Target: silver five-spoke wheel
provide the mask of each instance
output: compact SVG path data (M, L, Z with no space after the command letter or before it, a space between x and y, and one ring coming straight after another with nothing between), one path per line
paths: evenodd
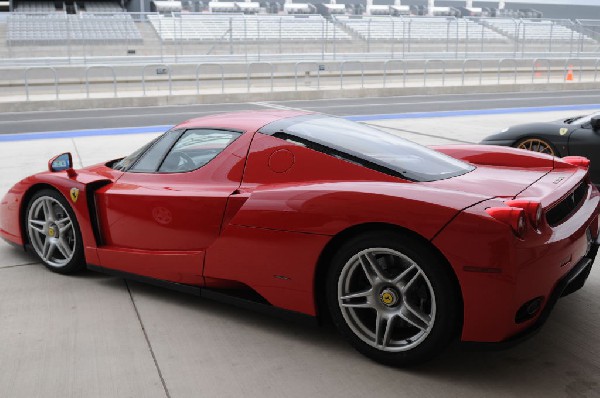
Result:
M347 239L337 247L329 265L326 289L327 302L332 321L345 338L360 352L381 363L396 366L406 366L421 363L439 354L459 334L462 314L460 303L460 291L451 266L430 242L409 232L383 230L364 232Z
M342 270L338 284L338 299L341 312L348 325L357 336L366 343L380 350L394 352L407 350L419 344L429 333L434 325L436 312L435 295L429 279L415 262L400 252L386 248L371 248L357 253L347 262Z
M70 264L74 257L77 245L77 235L73 221L69 213L60 201L51 196L40 196L32 200L27 212L26 224L31 245L35 251L47 266L54 268L61 268Z

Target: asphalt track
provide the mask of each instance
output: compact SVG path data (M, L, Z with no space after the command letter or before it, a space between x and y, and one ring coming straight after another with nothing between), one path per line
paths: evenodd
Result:
M269 102L199 105L106 109L25 112L0 114L0 135L37 132L60 132L77 130L102 129L173 125L187 119L215 113L245 110L274 109L298 109L320 112L340 116L352 116L355 120L384 119L389 115L396 119L398 114L420 117L431 117L430 111L438 113L449 112L453 116L466 116L470 114L484 114L491 111L517 113L516 108L544 108L548 111L590 109L600 107L600 90L583 91L535 92L483 94L433 95L422 95L395 97L298 101L277 101Z

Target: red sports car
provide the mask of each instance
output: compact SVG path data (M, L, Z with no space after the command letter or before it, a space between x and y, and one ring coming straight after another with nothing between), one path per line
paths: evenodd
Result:
M49 171L26 178L13 187L0 203L0 235L9 242L32 249L50 270L66 274L88 268L250 306L312 317L328 317L356 349L381 363L406 366L431 358L458 336L464 342L511 343L540 328L558 298L582 287L588 275L598 248L600 193L589 181L587 158L576 157L559 158L512 148L473 145L426 148L374 128L330 116L291 111L270 111L224 114L191 120L175 127L127 157L74 171L69 153L50 160Z

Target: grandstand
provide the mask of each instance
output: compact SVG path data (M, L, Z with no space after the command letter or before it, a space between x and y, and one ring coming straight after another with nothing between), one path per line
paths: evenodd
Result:
M347 40L351 38L347 33L319 15L301 16L238 15L234 14L182 14L176 17L171 17L158 14L147 16L156 32L163 41L184 40L184 41L201 40L211 41L231 38L236 41L277 40L292 40L296 41L328 39Z
M550 20L518 20L506 18L491 18L481 20L482 24L491 28L512 39L535 41L546 41L550 40L557 41L570 41L579 37L579 33L565 26ZM583 40L593 40L584 35Z
M62 12L67 8L62 1L58 2L47 0L33 0L31 1L21 1L15 4L13 12L26 13L35 13ZM75 14L77 11L100 12L108 12L112 13L125 11L117 1L94 0L83 2L83 1L73 3L73 10Z
M12 46L17 45L63 45L67 42L85 42L91 44L113 44L121 42L142 42L142 37L129 14L123 13L91 14L83 12L77 15L69 15L64 12L55 12L47 14L11 13L7 19L7 43Z
M56 11L55 3L51 1L43 1L35 0L37 1L22 2L18 3L14 10L17 12L38 12L43 13L52 12Z
M109 12L107 13L123 12L124 10L119 4L115 2L105 1L89 1L83 4L86 12L100 13L100 12L104 13Z
M575 22L499 17L491 18L485 9L469 9L471 17L437 16L414 16L414 12L422 13L423 7L400 5L373 5L369 11L363 4L322 4L317 7L309 3L285 3L281 0L253 1L191 1L151 0L152 12L129 13L115 0L72 0L69 6L65 0L22 0L15 4L16 12L6 13L0 23L0 39L8 45L0 51L0 56L9 58L30 57L32 46L38 46L33 53L52 57L88 55L93 57L136 56L185 57L248 54L279 54L374 53L379 57L417 54L421 56L446 57L440 54L451 52L456 56L479 53L492 57L528 52L539 54L544 52L596 54L600 47L600 21ZM373 8L385 11L388 15L369 15ZM83 44L79 49L65 44ZM61 45L64 50L61 56L58 50ZM453 7L444 7L445 13Z
M338 16L336 20L363 39L386 40L401 40L408 39L420 41L444 41L451 37L464 41L475 38L499 42L508 41L505 36L472 20L440 17L408 17L404 18L390 17L368 17Z

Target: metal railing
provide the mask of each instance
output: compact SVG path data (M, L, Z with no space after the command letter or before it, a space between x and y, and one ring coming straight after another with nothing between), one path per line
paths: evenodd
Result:
M297 92L311 90L379 89L415 87L484 85L569 83L569 81L594 83L599 81L600 60L576 58L557 60L545 58L537 58L532 60L516 60L512 59L490 60L471 59L459 60L430 59L417 61L389 60L382 62L348 61L322 63L305 61L288 64L277 64L269 62L258 62L241 65L209 63L179 65L151 64L130 67L100 66L96 65L79 68L29 67L22 70L0 69L3 76L10 76L9 81L2 89L4 94L0 99L33 101L45 99L138 97L176 95L199 95L241 93L271 93L275 90ZM61 90L61 86L69 88Z

